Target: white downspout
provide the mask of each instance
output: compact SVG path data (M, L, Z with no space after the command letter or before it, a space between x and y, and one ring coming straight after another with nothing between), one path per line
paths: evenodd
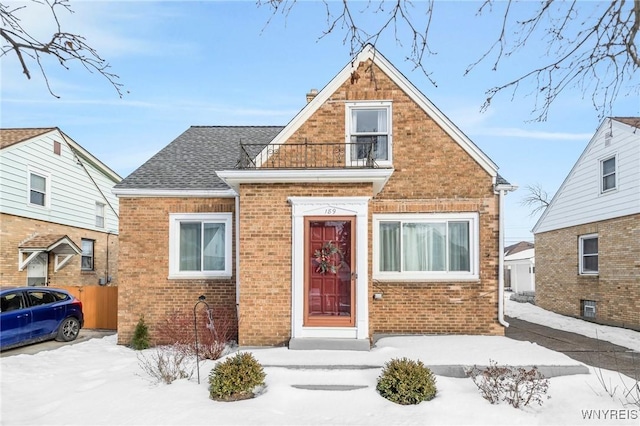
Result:
M510 185L501 185L499 184L495 186L495 190L499 192L499 260L498 283L499 284L498 291L498 322L505 327L509 327L509 323L506 322L504 318L504 198L507 192L516 190L518 186Z
M235 197L235 252L236 286L235 290L236 298L236 315L239 322L240 319L239 311L240 297L240 232L240 211L239 213L240 207L239 193Z

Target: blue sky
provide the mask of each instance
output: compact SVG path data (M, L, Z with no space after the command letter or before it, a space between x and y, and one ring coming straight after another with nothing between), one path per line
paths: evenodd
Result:
M326 12L321 2L299 2L287 15L272 16L270 8L247 1L228 2L70 1L74 13L59 12L63 28L83 35L109 62L128 92L121 100L106 80L75 65L66 71L48 59L45 64L52 89L61 99L51 96L36 68L28 81L13 56L1 59L1 127L58 127L125 178L130 173L192 125L284 125L305 105L305 94L312 88L322 89L350 59L348 45L343 44L343 31L320 38L326 27ZM522 188L506 197L506 244L534 239L530 232L536 221L520 203L527 185L539 184L551 195L556 191L601 122L589 96L577 88L568 88L553 104L547 122L531 122L534 100L530 94L533 87L522 86L512 99L510 91L497 96L487 112L479 112L487 89L508 81L545 61L544 46L532 42L524 52L505 61L496 71L492 71L493 61L484 61L465 77L466 66L477 60L496 38L504 3L498 3L491 14L476 15L480 2L436 2L430 44L435 53L424 61L438 87L408 62L409 40L399 45L391 34L377 43L378 50L388 59L500 167L500 175ZM52 33L46 9L32 4L20 15L24 25L39 35ZM640 103L637 93L617 98L611 114L617 116L640 116ZM427 4L418 0L413 4L417 17ZM363 16L365 24L381 17L370 13ZM580 7L598 7L596 2L581 2ZM361 11L366 3L357 3L354 10Z

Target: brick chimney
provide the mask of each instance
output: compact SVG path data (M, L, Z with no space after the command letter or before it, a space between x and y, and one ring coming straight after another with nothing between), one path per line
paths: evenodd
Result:
M318 92L318 90L316 89L311 89L306 95L306 99L308 104L309 103L317 96Z

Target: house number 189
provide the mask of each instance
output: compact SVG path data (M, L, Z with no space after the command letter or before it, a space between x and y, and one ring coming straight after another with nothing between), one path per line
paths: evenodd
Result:
M326 208L325 210L325 214L329 215L333 215L336 214L336 208Z

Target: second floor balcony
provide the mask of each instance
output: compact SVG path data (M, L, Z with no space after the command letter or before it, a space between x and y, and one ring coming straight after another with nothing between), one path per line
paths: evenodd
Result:
M375 139L368 138L368 140L349 143L342 142L338 143L314 143L308 142L296 143L274 144L267 145L261 144L241 143L238 164L239 169L263 168L276 169L331 169L354 168L378 168L376 161L377 156Z

